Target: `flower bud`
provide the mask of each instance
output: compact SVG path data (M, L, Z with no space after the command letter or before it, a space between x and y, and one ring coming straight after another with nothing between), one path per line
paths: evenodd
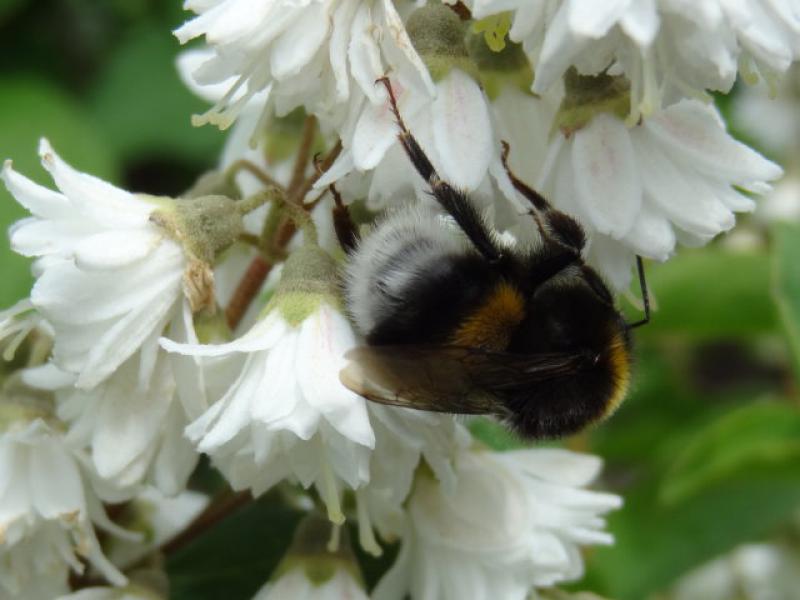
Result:
M329 254L316 245L304 245L293 251L285 263L280 282L274 296L265 310L278 309L283 317L289 324L297 325L317 310L320 304L324 302L340 310L341 304L337 265Z
M630 111L630 87L628 82L623 76L615 77L604 73L594 76L580 75L574 67L568 70L564 77L565 89L565 97L561 104L555 119L555 126L563 132L567 137L588 124L598 113L609 113L622 119L626 118Z
M410 15L406 25L406 29L414 47L427 66L432 78L436 81L443 79L453 68L457 68L477 78L477 68L470 58L465 43L465 25L451 9L441 4L433 4L419 8Z

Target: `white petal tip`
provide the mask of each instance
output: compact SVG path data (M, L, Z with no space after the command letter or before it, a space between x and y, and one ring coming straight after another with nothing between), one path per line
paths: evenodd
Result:
M52 164L54 161L54 157L55 153L48 139L43 137L39 140L38 153L44 163Z

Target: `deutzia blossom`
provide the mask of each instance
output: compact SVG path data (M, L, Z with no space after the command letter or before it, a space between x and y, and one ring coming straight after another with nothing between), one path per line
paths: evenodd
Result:
M136 352L141 350L141 381L146 382L152 372L161 332L180 305L181 287L186 262L182 248L149 220L158 205L142 197L122 190L87 174L78 172L61 160L46 140L42 140L39 150L43 165L53 178L60 192L56 192L39 185L14 171L9 160L4 165L2 177L11 194L34 215L17 223L10 230L12 248L20 254L38 258L34 268L37 279L31 294L31 301L55 332L54 361L60 368L77 376L76 387L90 389L105 379Z
M424 95L405 85L399 77L392 77L392 83L402 117L437 169L442 178L460 189L472 191L487 183L490 166L500 164L500 145L493 132L488 101L477 82L460 69L453 69L437 83L435 97ZM384 208L389 200L397 199L412 189L420 199L426 196L427 184L414 169L397 139L398 127L387 100L376 105L366 103L357 117L344 125L341 132L343 151L329 171L317 182L316 187L321 188L351 173L356 175L372 172L368 191L369 207L373 209Z
M623 72L632 81L633 114L648 114L660 106L663 93L693 95L707 89L729 91L740 68L748 77L755 70L767 75L785 72L791 63L800 56L800 10L791 2L709 0L693 4L684 0L624 0L613 2L597 2L589 0L472 0L473 16L482 18L509 10L514 11L509 33L510 39L523 44L536 75L532 90L539 94L551 87L571 65L584 74L597 74L610 67L613 73Z
M262 94L266 100L262 115L269 115L271 106L280 116L301 105L316 114L344 113L355 88L361 88L354 98L375 97L374 80L390 69L405 71L415 78L421 88L431 88L430 76L412 46L392 0L367 1L363 0L303 0L299 2L288 0L222 0L214 3L190 1L185 6L200 15L176 30L175 34L182 43L204 35L214 54L193 74L199 84L224 84L229 90L215 107L195 122L213 122L223 128L230 125L255 94Z
M378 584L374 596L378 600L401 599L407 594L414 598L494 600L524 600L532 588L549 586L580 577L584 569L578 545L612 543L611 535L603 531L604 521L600 515L621 505L620 497L581 489L596 477L600 468L599 459L556 449L537 449L508 452L468 451L459 456L456 465L457 486L450 494L429 476L419 475L408 505L408 523L396 563Z
M66 592L66 581L69 569L81 574L85 567L79 557L84 558L114 585L124 585L127 579L103 554L92 524L118 535L128 535L109 521L95 492L87 485L89 474L84 472L82 458L67 446L61 434L31 407L24 408L5 403L1 408L6 413L15 409L19 412L10 424L0 435L0 562L0 591L14 598L50 600L54 594Z
M192 445L182 434L188 419L176 396L176 381L167 354L160 350L147 387L142 387L139 382L140 361L135 357L127 360L106 380L91 390L84 390L74 387L74 377L60 371L51 364L24 372L25 381L30 385L55 392L58 416L69 428L66 438L72 446L88 449L96 475L114 488L121 499L136 491L139 484L146 480L168 495L174 495L182 490L199 457Z
M255 596L253 600L282 600L286 599L301 600L368 600L368 596L362 585L358 583L351 573L347 569L334 567L333 575L321 582L315 581L309 577L302 567L298 567L283 575L275 582L271 581L264 585Z
M736 188L762 194L772 188L765 182L780 178L782 169L730 136L716 110L698 101L684 100L630 128L621 118L607 113L599 113L584 127L568 135L559 132L550 144L537 187L560 209L577 217L590 235L589 261L598 266L615 288L622 289L628 286L634 253L662 261L671 256L677 241L691 245L704 244L718 234L733 227L736 212L753 211L755 202Z
M245 362L237 378L208 410L188 427L186 432L200 451L210 454L235 489L251 488L258 495L286 477L297 480L305 487L315 485L327 505L332 521L343 521L340 503L341 487L358 488L369 480L369 457L375 441L364 400L343 386L337 377L345 362L344 354L355 345L354 335L344 315L332 304L329 295L304 294L291 287L292 262L299 265L305 250L314 255L312 260L323 261L322 269L332 269L331 259L319 250L301 248L294 252L285 268L281 286L276 293L276 306L238 340L217 346L181 345L165 339L161 342L167 350L198 356L245 356ZM327 284L336 286L333 279L327 279Z

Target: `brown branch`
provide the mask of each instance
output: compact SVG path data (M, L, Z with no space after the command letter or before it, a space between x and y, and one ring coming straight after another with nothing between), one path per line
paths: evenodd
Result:
M273 266L262 255L257 255L251 262L239 283L225 311L225 315L228 326L231 330L235 330L243 317L253 299L259 292L263 283Z
M253 499L249 491L236 492L228 491L217 498L182 531L161 546L161 551L165 554L174 553L182 548L195 538L211 528L226 517L235 512Z
M294 166L292 175L287 189L290 200L292 199L296 190L300 187L303 182L308 164L310 159L317 128L317 120L313 115L309 115L305 120L301 136L301 140Z
M259 292L264 281L274 265L263 256L258 254L251 262L239 283L225 311L226 320L232 331L237 327L252 301ZM290 193L288 200L299 204L314 184L333 163L343 148L338 140L337 143L319 164L318 169L310 178L300 184L294 194ZM292 221L287 219L279 228L274 241L272 250L277 254L284 250L296 231L296 226ZM306 149L299 154L310 153L311 146ZM311 156L306 156L304 160L308 162ZM298 165L302 156L298 156Z

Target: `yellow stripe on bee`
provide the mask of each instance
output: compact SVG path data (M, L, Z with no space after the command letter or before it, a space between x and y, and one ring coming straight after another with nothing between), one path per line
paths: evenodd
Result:
M507 349L512 333L525 316L525 302L519 291L507 282L501 282L492 291L481 306L465 319L453 336L452 343L459 346L476 347L493 351L501 351Z
M609 360L613 382L613 390L604 411L599 420L605 419L615 412L626 396L628 392L631 378L631 358L629 350L622 333L617 331L613 333L609 347Z

